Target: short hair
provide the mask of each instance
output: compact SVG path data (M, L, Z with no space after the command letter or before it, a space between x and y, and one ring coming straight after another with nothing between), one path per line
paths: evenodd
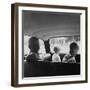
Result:
M70 50L77 49L78 49L78 47L77 43L73 42L70 44Z
M36 52L37 53L40 47L39 44L39 39L36 37L31 37L29 40L29 47L31 51L32 52Z
M53 50L54 50L54 51L56 54L59 50L59 48L55 46Z

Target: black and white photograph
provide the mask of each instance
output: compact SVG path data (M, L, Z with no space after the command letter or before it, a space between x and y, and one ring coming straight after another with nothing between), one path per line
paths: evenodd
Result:
M66 82L81 82L86 81L86 67L87 63L86 50L86 45L87 41L86 36L86 11L87 9L83 7L84 8L80 7L61 7L51 6L51 7L47 5L46 6L40 5L42 6L36 5L30 5L32 6L20 4L22 5L20 7L17 3L15 10L16 16L18 17L16 21L16 25L17 23L19 24L15 26L18 28L16 28L18 33L18 44L16 45L18 48L18 58L17 65L18 63L18 68L16 68L18 73L18 75L16 75L18 78L18 84L34 84L38 83L45 84L51 83L52 84L56 82L58 84Z
M73 75L80 75L80 54L81 56L80 47L80 14L70 13L66 13L58 12L60 13L52 12L34 11L29 11L23 10L22 13L22 26L24 41L24 77L30 77L49 76L54 76Z

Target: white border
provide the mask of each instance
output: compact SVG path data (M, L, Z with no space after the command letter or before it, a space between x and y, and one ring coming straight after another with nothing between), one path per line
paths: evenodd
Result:
M19 49L18 47L19 50L18 57L19 55L18 60L19 65L18 68L18 83L21 84L29 84L40 83L55 82L63 82L72 81L76 81L85 80L85 10L81 10L67 9L62 9L50 8L46 8L32 7L27 7L19 6L18 9L19 13L18 11L18 19L19 17L18 22L19 25L18 30L18 37L19 35L18 45ZM82 54L81 55L81 75L63 76L54 76L50 77L52 76L48 77L37 77L31 78L33 77L27 78L22 79L22 10L28 10L41 11L45 11L56 12L60 12L75 13L81 13L80 22L81 22L80 27L80 32L81 36L80 34L81 38L80 36L81 40L81 50L80 50Z

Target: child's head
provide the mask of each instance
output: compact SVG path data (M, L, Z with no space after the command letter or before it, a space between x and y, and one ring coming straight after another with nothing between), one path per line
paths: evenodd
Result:
M77 53L79 48L77 44L77 43L74 42L70 44L70 55L71 53L74 57Z
M57 53L59 53L60 49L59 48L55 46L54 48L54 52Z
M31 37L29 40L29 50L30 48L31 52L38 53L39 47L40 49L39 43L39 39L36 37Z

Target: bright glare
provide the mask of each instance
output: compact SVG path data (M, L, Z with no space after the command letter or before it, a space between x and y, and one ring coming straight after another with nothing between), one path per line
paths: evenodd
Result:
M60 50L60 53L65 53L66 54L67 53L68 55L69 51L69 47L72 42L76 42L78 45L80 49L80 37L78 36L69 36L71 37L66 37L52 38L50 40L50 48L52 53L54 53L53 49L56 45ZM80 51L77 52L80 54Z
M28 47L28 42L30 38L30 36L24 35L24 55L28 55L30 51L30 49ZM40 48L39 51L40 54L45 54L46 53L44 44L43 40L39 39Z

